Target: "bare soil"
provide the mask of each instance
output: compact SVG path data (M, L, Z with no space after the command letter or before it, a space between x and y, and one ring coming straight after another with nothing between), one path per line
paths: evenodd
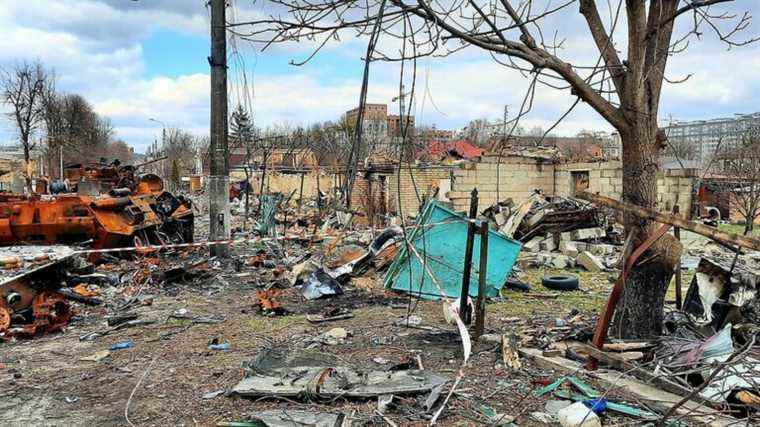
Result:
M462 359L462 346L455 326L444 323L441 302L411 300L407 295L386 293L380 279L371 275L354 279L344 286L345 295L305 302L293 288L286 288L280 298L288 313L282 316L265 316L257 306L255 294L262 284L272 281L266 268L211 264L200 267L201 273L184 282L166 283L154 280L139 287L128 284L102 289L105 305L92 307L75 304L79 314L64 332L0 345L0 425L196 425L211 426L224 421L240 421L265 408L294 408L350 414L354 420L370 425L386 423L376 412L376 401L300 402L274 397L257 401L224 394L204 399L206 393L229 390L244 377L244 365L266 346L294 350L310 347L335 355L346 366L379 370L420 357L424 368L453 380ZM599 308L603 305L612 285L607 274L579 273L582 291L560 293L540 287L540 276L557 271L531 270L521 276L535 288L527 293L504 291L502 300L488 304L486 333L519 335L523 346L545 347L570 335L590 332ZM472 357L463 380L440 420L440 425L488 425L487 408L515 418L518 425L542 425L529 414L543 410L547 397L535 398L532 391L559 376L524 359L522 368L513 372L503 366L500 344L482 341L474 344ZM121 272L166 269L166 265L189 265L205 253L161 255L161 260L145 259L101 266L100 271ZM107 330L105 318L131 297L141 302L130 310L153 323L116 330L91 340L79 340L88 333ZM426 425L430 419L413 396L399 400L385 415L399 425ZM350 309L354 318L312 325L305 315L321 313L336 306ZM349 331L347 342L331 346L312 342L315 337L337 326ZM132 348L112 351L101 361L81 360L130 339L134 344ZM210 350L207 345L214 339L232 345L228 351ZM421 317L421 325L405 326L406 315ZM605 417L617 424L634 424L636 420ZM236 258L245 261L250 254L237 253ZM557 318L574 322L560 327ZM378 358L387 359L388 364L377 364ZM593 385L594 379L578 373Z

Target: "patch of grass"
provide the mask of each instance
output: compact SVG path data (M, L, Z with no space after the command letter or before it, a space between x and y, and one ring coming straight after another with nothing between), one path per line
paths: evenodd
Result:
M585 314L597 313L602 309L607 300L612 284L609 280L609 273L592 273L581 269L567 270L544 268L527 269L520 275L521 279L532 286L530 293L526 293L504 289L501 294L505 301L489 306L489 310L499 313L505 316L522 316L537 312L554 313L560 316L571 310L576 309ZM543 287L540 280L547 275L573 275L578 277L581 290L568 292L551 290ZM557 294L557 298L549 298L531 297L530 294Z
M289 316L291 315L268 317L255 314L246 320L247 326L253 331L259 333L266 333L281 329L284 329L299 323L304 323L306 320L305 316L299 315Z
M719 224L718 229L725 232L732 233L738 235L742 235L744 232L744 224L734 224L722 223L724 224ZM760 228L754 227L752 234L755 236L760 236Z

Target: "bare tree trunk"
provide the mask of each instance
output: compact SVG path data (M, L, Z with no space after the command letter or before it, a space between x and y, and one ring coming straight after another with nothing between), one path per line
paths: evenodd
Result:
M265 164L261 169L261 176L260 189L259 193L260 197L264 194L264 190L266 173L267 168Z
M630 271L624 288L622 297L616 311L611 332L621 338L647 338L661 335L665 295L681 252L680 243L670 235L665 235L640 257L640 262ZM656 210L657 198L658 145L656 124L647 126L647 120L640 120L632 127L632 131L622 134L623 142L623 164L625 165L623 179L623 199L628 202ZM635 248L641 245L653 229L654 225L651 220L640 217L628 212L625 217L626 232L634 234L632 241Z
M248 163L247 161L244 169L246 181L245 194L245 202L244 213L243 226L243 230L247 229L246 225L247 223L249 212L249 200L251 183L250 182L250 173Z
M23 141L24 159L24 176L26 184L27 190L29 194L33 193L32 182L30 171L31 166L30 163L30 158L29 145L28 141Z

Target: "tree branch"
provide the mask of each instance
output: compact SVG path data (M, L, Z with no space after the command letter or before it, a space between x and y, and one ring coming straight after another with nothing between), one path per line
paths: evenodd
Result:
M623 94L625 71L618 55L611 40L606 31L600 17L594 0L580 0L580 12L586 20L592 36L611 76L619 98Z

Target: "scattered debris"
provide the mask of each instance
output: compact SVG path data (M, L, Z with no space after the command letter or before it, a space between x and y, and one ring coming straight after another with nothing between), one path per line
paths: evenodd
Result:
M317 399L327 399L339 397L348 398L370 398L388 394L399 395L407 395L427 392L446 381L442 378L426 371L411 370L401 371L361 371L344 367L297 367L277 369L270 375L247 376L233 388L232 392L248 397L277 396L291 398L306 396Z
M354 317L352 313L346 308L331 307L322 314L318 315L307 315L307 320L312 323L321 323L334 321L341 320L346 320Z
M346 417L344 414L335 414L320 412L316 412L297 410L267 410L258 412L245 423L221 423L220 426L238 427L249 426L279 427L290 426L332 427L345 425Z
M595 317L592 308L607 291L622 248L619 228L602 209L570 199L548 198L536 193L519 206L507 200L484 213L493 226L488 239L485 295L497 304L486 320L485 332L472 342L464 318L477 318L480 234L475 235L469 293L463 314L460 302L468 227L486 223L482 218L469 219L446 208L441 200L429 199L414 224L384 211L370 220L361 212L338 211L305 199L298 210L287 194L261 198L254 193L250 219L258 220L256 232L241 224L243 209L235 209L231 220L237 237L231 260L209 257L206 248L172 248L161 253L141 251L120 259L103 253L93 265L83 261L74 248L52 249L7 248L0 252L0 294L0 335L4 341L55 331L67 330L44 345L75 341L69 360L84 362L82 379L148 375L156 357L168 357L154 346L168 344L210 371L190 393L188 404L218 405L226 395L256 398L252 415L230 412L228 416L244 420L219 425L347 425L360 420L364 424L417 425L537 423L586 426L653 422L672 409L681 418L719 408L715 421L751 416L759 410L760 396L753 385L760 376L755 350L744 350L754 338L760 318L756 273L760 260L756 253L741 254L733 267L734 253L703 245L691 255L699 261L682 311L668 309L667 331L662 336L644 341L610 341L596 347L588 345ZM220 376L235 375L250 348L264 347L253 361L243 363L246 374L230 393L221 388ZM0 364L12 382L30 377L3 354ZM196 232L206 233L208 219L198 216ZM605 369L585 376L592 360ZM136 366L153 352L148 369ZM562 292L579 289L579 276L583 281L583 294ZM193 203L198 212L207 210L206 202ZM166 373L183 367L167 362ZM536 290L539 281L555 293ZM231 340L246 344L231 352ZM35 311L35 298L45 299ZM140 235L140 244L154 239ZM523 398L527 392L542 399ZM138 392L131 401L146 398ZM678 402L691 395L681 409Z
M276 299L280 295L281 291L276 289L272 289L264 291L257 291L256 294L257 304L265 315L282 315L286 313L286 311Z
M128 341L119 342L112 345L109 348L110 351L114 351L119 350L132 348L134 346L134 342L132 340L128 340Z
M97 352L93 355L80 358L81 361L89 361L98 362L110 356L110 351L108 350L103 350Z
M321 335L318 339L321 342L328 345L335 345L342 344L348 336L348 332L343 328L334 328Z
M519 358L518 349L518 338L515 334L511 334L508 336L503 334L501 339L502 357L504 365L508 368L514 370L520 369L522 365Z
M231 346L231 345L228 341L220 342L216 339L214 339L208 346L209 350L224 351L230 350Z
M315 262L309 260L297 265L292 268L292 278L291 283L301 290L303 297L309 300L317 299L327 296L339 295L343 294L342 288L336 277L342 276L342 273L333 271L329 273L322 267L318 266Z
M588 271L593 272L597 272L604 271L605 267L601 260L591 253L587 251L582 251L576 259L576 263L584 268Z
M582 402L577 402L562 409L557 412L557 418L563 427L601 427L601 423L597 415Z
M202 399L207 400L213 399L219 396L224 394L226 392L223 390L218 390L206 393L202 396Z

